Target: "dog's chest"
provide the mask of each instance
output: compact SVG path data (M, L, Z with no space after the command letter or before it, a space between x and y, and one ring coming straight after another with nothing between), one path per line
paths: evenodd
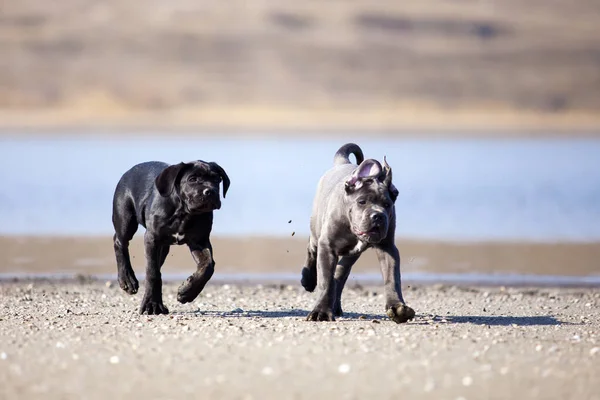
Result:
M186 233L188 233L189 227L189 219L185 217L183 218L174 218L166 227L168 234L171 238L173 244L181 245L186 243Z
M360 240L358 240L356 244L352 247L349 247L343 251L340 255L345 256L353 256L358 255L365 251L369 246L369 244Z
M175 244L183 244L185 239L185 234L183 233L176 233L172 235Z

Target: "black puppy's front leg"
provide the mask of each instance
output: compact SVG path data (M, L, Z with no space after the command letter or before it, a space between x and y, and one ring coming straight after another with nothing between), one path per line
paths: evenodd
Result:
M197 265L197 270L182 283L178 290L178 294L177 298L179 302L184 303L192 302L201 292L214 273L214 269L215 263L213 257L213 252L211 243L208 240L204 245L192 244L189 245L192 256Z
M146 272L146 284L144 296L140 308L140 314L148 313L148 315L169 314L168 310L164 305L162 299L162 281L160 269L165 253L168 252L168 247L162 245L156 237L146 232L144 239L145 250L147 263Z
M375 248L378 259L379 260L384 282L384 293L386 300L386 313L390 319L397 323L403 323L414 318L415 314L414 310L406 305L403 298L401 290L400 261L399 251L393 242L389 242Z
M307 317L307 321L334 321L333 309L335 298L335 287L334 274L337 258L330 245L323 241L319 241L317 251L317 272L319 275L317 280L320 290L320 297L312 312Z

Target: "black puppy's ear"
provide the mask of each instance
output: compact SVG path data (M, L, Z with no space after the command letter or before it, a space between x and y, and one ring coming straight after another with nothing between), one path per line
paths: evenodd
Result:
M345 187L347 192L353 190L359 189L363 184L362 180L366 178L373 178L378 176L381 174L382 170L381 164L376 160L372 159L367 159L360 164L354 171L351 176L347 179L345 183Z
M155 181L156 186L160 195L164 197L168 197L172 192L174 188L176 183L187 164L181 162L181 163L169 166L158 175Z
M212 162L208 163L214 171L218 173L221 177L223 181L223 198L225 198L228 190L230 186L230 180L224 169L216 163L215 162Z

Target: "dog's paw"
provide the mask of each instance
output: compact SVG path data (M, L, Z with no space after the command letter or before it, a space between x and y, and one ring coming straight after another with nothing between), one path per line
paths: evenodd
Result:
M140 310L139 309L140 314L156 315L163 314L168 314L169 312L166 306L162 303L162 300L158 300L148 299L144 298L141 305Z
M189 277L186 281L182 283L178 289L177 299L181 304L189 303L195 300L200 293L203 289L204 285L200 284L196 281L195 281L193 277Z
M335 319L331 310L327 311L316 309L315 309L307 316L306 320L309 321L335 321Z
M393 305L387 309L386 313L389 318L393 321L397 323L404 323L408 321L413 319L415 315L415 311L410 307L402 303L398 303Z
M178 290L177 300L183 304L191 302L202 292L205 286L212 276L214 272L214 266L201 271L198 271L187 278L180 286Z
M139 283L137 279L133 270L129 271L119 272L118 277L118 282L121 289L127 293L132 295L137 293L139 288Z
M183 284L178 288L177 301L183 304L189 303L195 300L201 291L199 290L192 285Z
M317 283L317 278L315 269L312 269L305 267L302 270L302 274L301 283L305 290L309 292L313 292L315 290Z

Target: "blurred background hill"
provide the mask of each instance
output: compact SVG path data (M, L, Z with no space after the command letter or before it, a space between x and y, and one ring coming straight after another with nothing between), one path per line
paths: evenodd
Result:
M366 0L285 2L277 1L115 1L65 0L58 2L26 0L1 2L0 13L0 128L69 126L259 128L365 128L369 129L422 128L559 128L576 129L600 127L600 2L593 0L547 0L375 2Z

